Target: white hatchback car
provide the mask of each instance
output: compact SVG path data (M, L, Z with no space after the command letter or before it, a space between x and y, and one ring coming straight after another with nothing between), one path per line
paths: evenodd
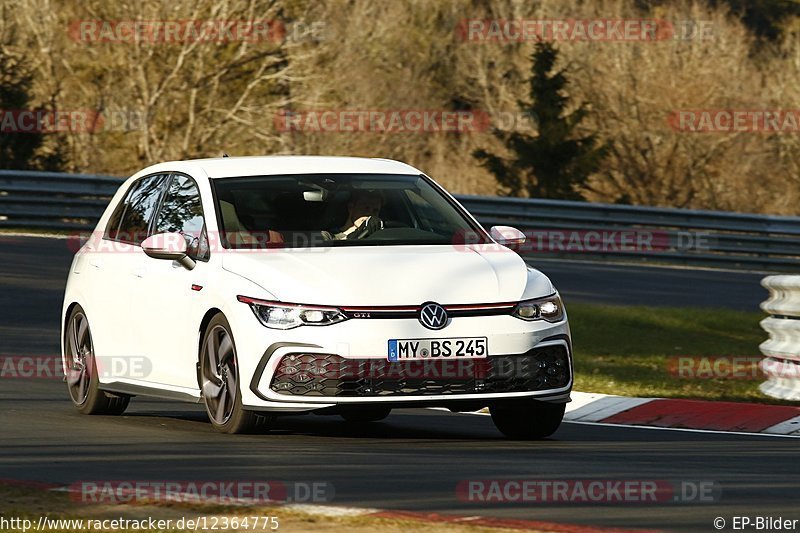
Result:
M211 159L162 163L140 171L121 185L91 236L75 255L68 279L63 310L62 355L71 399L83 414L121 414L133 395L204 402L213 427L226 433L243 432L271 421L279 413L337 414L356 424L384 419L394 407L444 407L458 413L488 407L498 430L513 438L540 438L552 434L560 425L572 386L572 348L566 313L556 289L544 274L528 266L509 246L525 240L521 232L509 227L495 227L488 233L452 196L419 170L397 161L340 157L277 156Z

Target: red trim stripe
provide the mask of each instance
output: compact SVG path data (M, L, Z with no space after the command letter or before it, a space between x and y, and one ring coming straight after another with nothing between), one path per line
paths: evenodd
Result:
M422 305L382 306L345 306L308 304L265 300L239 295L236 300L243 303L292 307L298 307L322 309L338 309L342 311L349 312L417 312L421 309ZM500 303L458 304L453 304L441 305L448 311L457 311L506 309L512 310L519 302L502 302Z
M417 312L420 308L420 306L345 306L343 307L339 307L342 311L349 312Z

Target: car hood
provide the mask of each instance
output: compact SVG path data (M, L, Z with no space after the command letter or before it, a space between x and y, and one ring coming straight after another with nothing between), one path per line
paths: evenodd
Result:
M429 301L445 304L506 302L552 294L554 290L548 278L539 272L529 268L517 254L504 248L481 251L474 247L422 246L370 246L327 248L288 249L259 251L237 250L226 254L222 261L222 267L259 285L278 300L287 302L337 306L414 305Z

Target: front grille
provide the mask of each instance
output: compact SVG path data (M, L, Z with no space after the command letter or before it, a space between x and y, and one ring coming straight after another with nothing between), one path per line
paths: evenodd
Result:
M286 395L332 397L362 397L411 396L525 392L555 389L566 386L570 379L570 368L567 348L557 345L532 349L524 354L493 356L484 359L434 360L395 362L376 359L347 359L331 354L287 354L281 359L270 385L271 390Z

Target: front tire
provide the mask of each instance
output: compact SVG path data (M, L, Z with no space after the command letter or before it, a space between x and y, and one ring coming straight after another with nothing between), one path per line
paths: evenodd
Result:
M218 314L210 321L205 333L200 354L201 368L201 390L210 422L217 431L230 434L245 433L252 431L257 425L258 417L255 413L243 408L240 389L240 379L235 345L230 326L223 315Z
M96 360L89 323L85 313L80 306L76 305L69 316L65 332L63 360L69 394L73 403L81 414L92 415L119 415L123 413L129 404L129 396L108 393L100 390Z
M532 440L545 438L553 434L559 428L564 416L566 404L552 404L534 401L517 401L490 406L491 417L498 430L508 437L514 439Z

